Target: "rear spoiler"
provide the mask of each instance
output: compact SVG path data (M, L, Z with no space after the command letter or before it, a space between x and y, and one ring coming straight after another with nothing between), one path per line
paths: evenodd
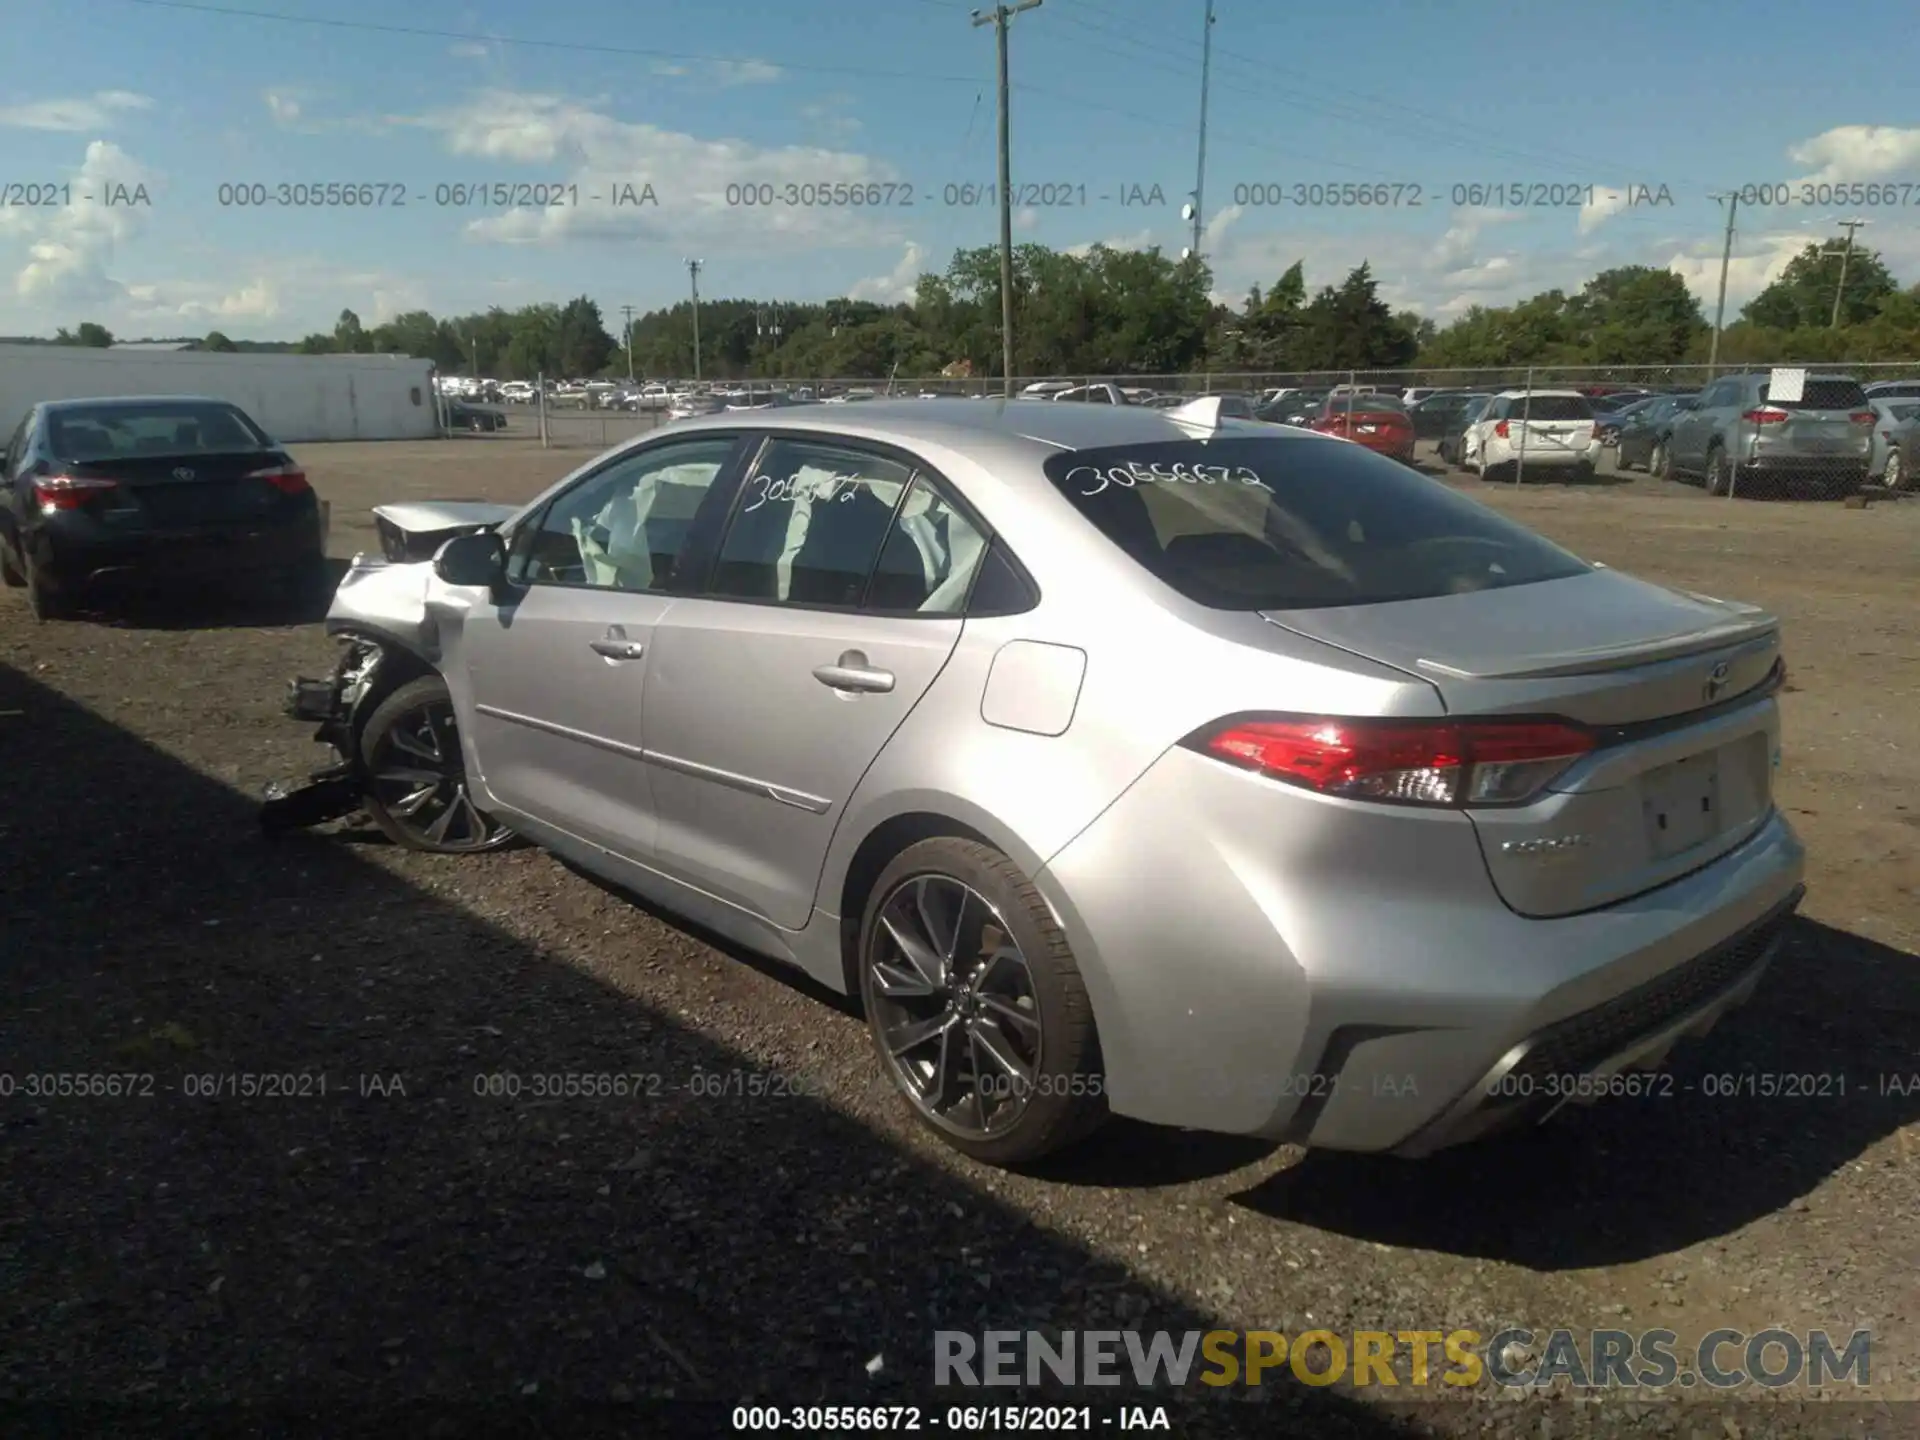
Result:
M1752 619L1657 640L1571 652L1558 652L1550 658L1529 659L1523 656L1494 668L1471 669L1423 658L1415 662L1417 668L1432 675L1461 680L1510 680L1548 678L1605 672L1777 639L1780 623L1772 615L1760 614Z

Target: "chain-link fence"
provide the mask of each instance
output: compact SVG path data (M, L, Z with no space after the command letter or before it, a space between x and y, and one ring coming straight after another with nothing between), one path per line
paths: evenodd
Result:
M1692 485L1711 495L1745 499L1840 498L1864 491L1905 491L1920 463L1920 361L1738 368L1697 365L1530 366L1379 371L1222 372L1175 375L1065 375L1015 378L1013 393L1038 398L1166 406L1204 395L1237 396L1266 418L1307 425L1324 409L1362 413L1368 405L1409 411L1419 440L1415 460L1428 470L1519 484L1561 481ZM500 404L509 437L536 439L551 449L605 449L669 422L665 399L650 396L617 403L548 400ZM1000 379L943 377L877 379L854 377L710 382L701 388L718 404L849 402L888 397L994 398L1005 393Z

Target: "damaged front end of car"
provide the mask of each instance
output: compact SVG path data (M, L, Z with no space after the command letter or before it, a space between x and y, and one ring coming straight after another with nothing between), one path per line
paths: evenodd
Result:
M290 680L282 709L291 719L315 725L314 741L330 747L334 758L302 779L277 780L266 787L258 815L268 833L310 828L363 810L369 779L362 761L360 739L367 718L384 697L412 679L436 673L439 646L427 600L433 555L450 539L496 528L518 512L514 507L475 501L410 502L373 509L382 555L356 554L335 592L326 619L327 633L341 643L341 651L330 676Z

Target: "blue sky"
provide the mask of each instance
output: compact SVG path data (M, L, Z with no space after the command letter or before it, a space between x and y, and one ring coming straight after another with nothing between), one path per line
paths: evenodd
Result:
M93 318L124 334L202 333L277 339L326 328L344 306L370 323L411 307L446 313L589 293L615 324L623 303L645 310L686 294L685 257L700 256L705 296L897 298L959 247L995 243L996 211L947 188L994 180L993 40L961 0L702 0L698 3L307 0L10 0L0 11L0 52L16 58L0 114L0 333L39 333ZM1741 217L1728 298L1739 304L1835 216L1855 214L1904 282L1920 281L1920 24L1909 0L1864 0L1846 9L1850 53L1807 43L1804 5L1615 0L1600 12L1556 0L1392 0L1360 9L1217 0L1202 247L1231 298L1303 258L1314 286L1370 259L1387 298L1445 319L1474 303L1504 303L1623 262L1672 266L1710 303L1722 245L1717 186L1803 181L1904 182L1906 203L1752 206ZM1012 22L1014 177L1024 200L1017 236L1051 245L1184 246L1181 211L1195 180L1203 0L1048 0ZM407 203L373 209L222 205L222 185L381 185ZM544 210L453 203L459 185L577 186ZM872 184L893 201L861 210L806 204L817 185ZM1397 187L1398 204L1360 207L1340 184ZM261 13L327 18L326 26L259 17Z

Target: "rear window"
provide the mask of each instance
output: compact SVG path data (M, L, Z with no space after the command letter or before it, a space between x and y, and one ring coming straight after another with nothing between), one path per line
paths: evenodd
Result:
M1862 386L1855 380L1808 377L1804 382L1802 398L1796 401L1772 401L1770 394L1770 384L1762 384L1760 399L1784 410L1859 410L1867 407L1868 399Z
M201 402L164 401L155 403L62 407L50 413L47 426L49 446L60 459L81 463L148 455L185 455L245 452L272 448L272 442L243 412L230 405Z
M1324 405L1331 412L1341 412L1351 409L1358 412L1382 413L1386 412L1405 413L1408 407L1399 396L1380 393L1361 392L1336 395L1328 398Z
M1049 480L1098 530L1160 580L1199 605L1226 610L1299 609L1384 603L1556 580L1586 572L1585 563L1493 511L1389 459L1340 441L1224 437L1061 453L1044 462Z
M1586 397L1575 396L1534 395L1514 397L1509 403L1509 414L1516 418L1545 421L1568 421L1589 420L1595 417L1593 409Z

